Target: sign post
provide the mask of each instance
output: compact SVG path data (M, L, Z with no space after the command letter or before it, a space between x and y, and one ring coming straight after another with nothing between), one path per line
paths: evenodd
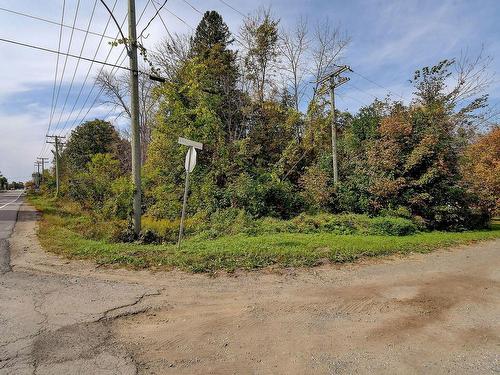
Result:
M202 150L203 144L198 142L193 141L180 137L179 136L178 143L189 147L185 160L185 167L186 173L184 194L183 198L183 202L180 225L179 231L178 244L178 248L180 248L184 227L185 211L186 211L188 191L189 187L189 175L194 169L196 165L196 161L197 155L196 149Z

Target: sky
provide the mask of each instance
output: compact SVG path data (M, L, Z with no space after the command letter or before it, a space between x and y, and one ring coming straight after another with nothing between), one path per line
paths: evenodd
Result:
M500 32L500 0L392 0L354 0L348 1L326 0L275 0L271 1L217 0L169 0L161 14L170 32L190 33L202 17L199 12L215 10L220 13L233 32L237 32L243 21L243 15L252 14L259 6L270 7L283 28L291 28L300 17L306 19L310 25L327 20L334 26L339 26L352 40L342 60L359 74L350 74L351 81L338 89L337 107L341 110L356 111L361 106L370 104L375 97L382 98L389 94L396 99L410 100L412 89L409 80L416 69L436 63L446 58L455 58L466 52L473 57L483 50L484 55L493 58L488 70L494 78L489 90L491 105L500 105ZM93 84L101 65L62 56L57 61L57 55L0 41L0 172L10 180L29 180L37 157L51 157L51 146L44 143L50 122L50 134L63 135L83 120L112 115L112 109L104 104ZM60 23L64 0L0 0L0 39L7 39L70 53L104 61L109 54L108 62L122 62L124 54L119 59L120 49L111 47L105 38L99 49L100 37L76 29L71 37L71 27L64 28L59 47L59 26L13 13L18 12ZM65 0L64 24L86 31L93 12L89 30L115 37L118 29L111 21L106 29L109 16L99 0ZM164 26L157 16L148 28L143 41L147 48L154 46L166 33ZM137 0L137 19L145 8L137 30L142 29L155 13L155 9L148 0ZM117 0L114 13L120 24L126 17L127 0ZM112 8L115 0L104 0Z

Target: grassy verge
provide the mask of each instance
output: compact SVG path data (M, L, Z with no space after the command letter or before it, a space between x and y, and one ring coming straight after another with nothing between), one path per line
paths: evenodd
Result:
M73 212L49 200L38 197L31 197L30 201L44 214L40 224L39 237L43 247L51 252L81 259L92 259L101 264L128 266L138 268L150 267L163 269L176 268L194 272L212 272L218 270L255 269L273 265L285 267L294 266L315 266L325 261L338 262L348 262L363 256L375 256L398 253L403 254L411 252L428 252L434 249L469 243L476 241L500 238L500 223L494 223L491 230L485 230L461 232L427 232L404 236L352 235L343 235L328 233L274 233L254 236L241 234L209 240L194 237L185 241L181 250L174 245L149 245L130 243L109 243L105 239L97 240L88 238L82 230L93 226L92 219ZM93 231L99 232L99 228Z

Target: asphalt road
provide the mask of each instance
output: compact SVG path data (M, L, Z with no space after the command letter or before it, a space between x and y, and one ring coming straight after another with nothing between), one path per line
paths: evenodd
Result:
M4 273L10 270L9 261L8 239L10 236L16 222L18 210L23 201L23 190L15 190L13 191L0 192L0 274Z
M72 275L60 275L28 268L16 267L16 261L8 254L14 250L12 234L13 228L24 227L29 228L29 237L24 230L18 236L25 244L17 247L23 251L42 250L37 245L35 231L36 213L32 210L22 211L23 196L21 191L12 192L0 192L0 375L47 374L136 374L137 368L129 353L111 340L107 322L115 316L134 310L134 306L149 294L155 294L155 290L133 283L109 281L92 277L76 277ZM17 217L19 223L15 227Z

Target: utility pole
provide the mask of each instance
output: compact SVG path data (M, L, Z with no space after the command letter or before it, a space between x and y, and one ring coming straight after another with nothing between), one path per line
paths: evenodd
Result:
M41 163L42 169L41 180L43 183L43 179L45 168L45 161L49 159L45 157L39 157L37 158Z
M54 156L55 160L55 164L56 184L56 193L55 197L57 198L59 194L60 188L60 178L59 174L60 170L58 169L60 168L59 161L59 148L61 145L60 139L66 137L58 136L51 136L47 135L48 138L52 138L55 140L53 141L47 141L47 143L54 144L55 146L55 151L53 150L52 152Z
M134 214L133 217L134 231L136 235L139 235L141 228L141 216L142 212L141 197L141 155L139 121L139 101L138 78L137 42L136 29L135 0L128 0L129 46L130 81L131 87L131 115L132 169L132 176L134 188L133 207Z
M39 188L40 186L40 163L39 161L35 161L35 165L37 168L35 183L36 187Z
M335 186L338 182L338 171L337 148L337 130L335 112L335 89L351 79L348 77L340 77L340 74L345 71L351 71L350 67L346 65L342 66L338 66L336 70L322 78L319 82L322 83L328 83L328 87L330 92L331 116L331 137L332 159L332 163L334 179Z

